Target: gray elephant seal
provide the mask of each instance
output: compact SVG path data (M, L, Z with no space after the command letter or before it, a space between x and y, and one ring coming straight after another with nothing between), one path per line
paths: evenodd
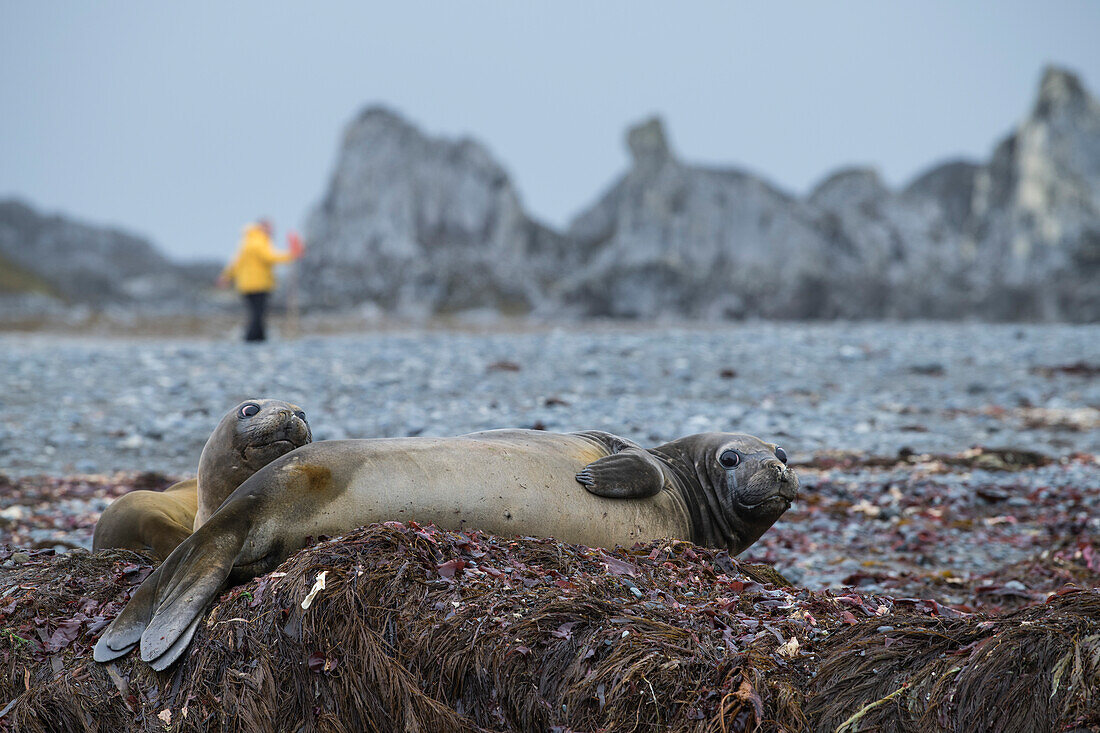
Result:
M747 435L712 433L693 435L647 450L617 436L600 432L561 434L521 430L498 430L456 437L326 441L302 447L264 467L234 491L220 509L147 578L96 644L94 658L101 662L119 657L140 643L142 659L158 670L168 667L185 651L207 605L228 582L237 583L269 571L318 535L336 535L373 522L408 519L456 530L475 528L495 534L552 536L561 541L607 547L670 536L739 553L758 539L790 505L799 483L781 448Z
M110 548L121 548L150 552L158 559L164 559L217 509L236 488L258 470L277 458L311 441L312 435L303 411L297 406L279 400L254 399L245 401L226 414L206 442L200 457L197 478L179 482L162 491L132 491L120 497L107 507L96 524L93 536L93 551Z

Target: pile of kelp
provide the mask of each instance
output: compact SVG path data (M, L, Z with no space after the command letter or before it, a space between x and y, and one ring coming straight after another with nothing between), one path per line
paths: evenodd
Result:
M24 731L132 730L552 731L1067 730L1100 725L1100 589L1065 587L1040 603L1001 615L962 614L931 600L897 599L850 591L814 592L792 588L771 568L743 564L722 553L668 541L609 551L531 538L509 539L390 522L325 541L289 559L276 571L225 593L212 608L180 664L155 674L133 654L106 666L93 662L90 647L151 569L146 558L122 550L102 554L0 551L0 729Z

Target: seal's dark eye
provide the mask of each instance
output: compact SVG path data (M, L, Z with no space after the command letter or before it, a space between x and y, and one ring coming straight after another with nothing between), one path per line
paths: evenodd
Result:
M306 416L304 412L302 411L297 411L293 414L297 417L304 422L306 421Z
M238 414L240 418L247 418L256 415L260 410L259 404L251 403L246 403L240 407Z
M788 457L784 449L778 446L775 450L775 455L783 464L787 464L788 460Z
M732 469L739 465L741 458L740 454L733 450L726 450L719 456L719 462L725 469Z

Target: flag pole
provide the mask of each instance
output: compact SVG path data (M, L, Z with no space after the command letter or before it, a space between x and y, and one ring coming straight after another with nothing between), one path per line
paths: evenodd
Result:
M296 259L289 264L287 283L288 287L287 294L287 339L296 339L299 334L298 260ZM298 234L292 231L288 236L292 249L300 252L301 244Z

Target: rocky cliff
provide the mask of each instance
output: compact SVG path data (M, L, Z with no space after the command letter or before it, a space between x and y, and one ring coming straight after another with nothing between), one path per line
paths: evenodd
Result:
M659 121L652 119L628 132L633 166L602 200L575 220L568 231L592 262L576 292L591 313L650 316L669 311L692 315L748 315L799 317L899 317L1097 320L1100 311L1100 107L1070 72L1051 68L1044 74L1035 108L1010 137L997 146L989 163L951 162L929 170L898 192L887 187L873 170L849 169L830 175L803 200L781 194L763 180L741 171L684 166L671 154Z
M760 179L741 171L688 167L673 155L660 120L651 119L631 129L626 138L632 157L631 169L595 204L570 224L567 237L585 257L584 266L573 272L566 282L566 301L591 315L647 318L665 314L714 317L808 315L813 306L807 300L815 276L826 268L830 243L819 235L811 208Z
M391 111L376 107L365 111L347 127L327 194L308 220L306 234L311 254L301 262L302 287L310 304L337 307L369 300L390 311L426 313L486 308L508 313L527 312L540 305L562 253L563 238L526 216L510 177L481 144L468 139L453 141L428 137Z
M831 174L806 197L795 196L746 171L687 165L675 155L660 119L649 119L627 131L631 168L560 234L530 219L506 171L476 141L431 139L389 110L369 108L348 126L328 190L308 222L311 254L302 264L305 289L314 305L343 306L370 301L390 311L445 312L475 308L560 315L648 318L665 315L701 317L901 317L1098 320L1100 311L1100 107L1071 73L1051 68L1044 74L1035 108L985 163L953 161L932 168L898 191L886 186L873 170L851 169Z
M214 264L178 264L166 258L145 239L115 229L91 226L61 216L41 214L21 201L0 201L0 296L7 310L46 310L73 305L103 306L141 304L144 309L157 310L198 307L201 290L208 289L218 270Z
M1009 315L1100 319L1100 103L1089 95L1077 78L1064 70L1049 69L1043 77L1037 101L1029 117L1006 139L997 146L989 163L978 170L975 178L969 219L964 228L963 251L978 270L990 312Z

